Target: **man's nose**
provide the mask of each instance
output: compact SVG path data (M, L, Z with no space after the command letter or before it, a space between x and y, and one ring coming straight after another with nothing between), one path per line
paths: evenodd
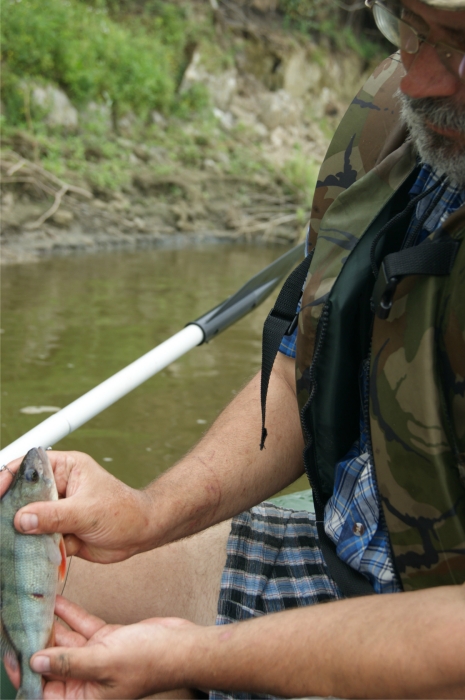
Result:
M434 47L423 42L417 54L411 55L401 52L402 61L406 70L406 74L400 83L400 88L403 93L415 99L429 97L446 97L454 95L463 86L459 79L452 74L441 62Z

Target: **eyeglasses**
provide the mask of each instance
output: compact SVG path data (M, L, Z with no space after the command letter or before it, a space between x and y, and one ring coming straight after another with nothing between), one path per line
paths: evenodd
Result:
M465 52L455 49L442 42L433 43L429 41L411 25L398 17L379 0L365 0L365 5L372 10L377 27L388 40L407 54L414 55L418 53L422 44L425 43L434 47L440 60L446 68L463 82L465 82Z

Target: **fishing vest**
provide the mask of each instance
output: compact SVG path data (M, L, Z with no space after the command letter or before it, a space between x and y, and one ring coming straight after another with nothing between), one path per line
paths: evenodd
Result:
M360 434L359 416L363 410L370 435L369 450L374 464L380 508L380 520L387 525L394 564L405 591L465 582L465 244L465 206L451 215L443 226L417 247L401 249L409 222L402 217L418 172L417 160L407 133L400 123L398 102L394 97L404 70L396 54L378 68L353 101L334 136L322 166L315 191L309 233L311 261L298 318L296 370L297 396L306 445L304 453L305 465L312 486L320 538L324 538L324 507L333 492L336 465L343 459ZM360 367L368 362L369 397L361 398L359 386ZM383 226L395 217L398 224L383 234ZM447 264L438 264L447 248ZM324 558L334 559L334 551Z

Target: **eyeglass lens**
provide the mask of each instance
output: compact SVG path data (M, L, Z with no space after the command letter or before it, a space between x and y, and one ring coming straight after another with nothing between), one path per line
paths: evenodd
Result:
M421 41L415 30L380 3L375 3L372 8L375 20L379 29L386 38L393 44L407 53L412 55L418 52ZM465 55L462 51L456 50L442 43L435 44L437 53L441 61L461 79L465 80Z

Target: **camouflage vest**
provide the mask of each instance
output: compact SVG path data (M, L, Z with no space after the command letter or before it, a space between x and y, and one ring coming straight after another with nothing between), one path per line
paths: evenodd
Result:
M371 455L374 463L380 504L380 516L387 524L395 565L405 590L465 582L465 246L460 244L450 276L405 275L397 287L388 319L374 318L369 306L375 280L370 263L370 251L373 246L378 266L388 254L401 249L408 221L373 243L384 224L404 209L418 170L412 146L401 126L394 94L403 71L396 55L382 63L351 104L336 133L320 171L312 209L310 244L314 252L302 299L298 333L296 368L297 393L306 443L305 461L320 514L333 490L335 467L359 436L359 410L363 409L370 428ZM461 242L465 236L465 207L460 208L423 245L431 245L449 238ZM370 397L361 407L359 379L361 364L369 361Z

